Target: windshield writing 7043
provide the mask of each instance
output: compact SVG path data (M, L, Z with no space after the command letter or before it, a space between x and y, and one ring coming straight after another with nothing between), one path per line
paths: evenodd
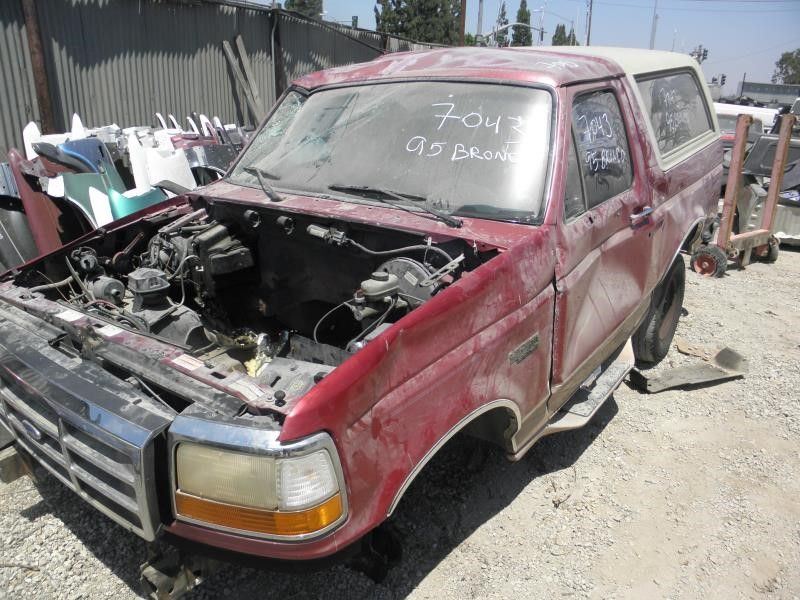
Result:
M415 135L408 139L404 150L426 158L443 157L454 162L467 159L489 161L516 162L518 154L516 148L522 141L525 134L526 122L522 116L496 114L486 115L474 110L460 110L455 102L438 102L431 105L434 110L432 116L435 130L424 135Z

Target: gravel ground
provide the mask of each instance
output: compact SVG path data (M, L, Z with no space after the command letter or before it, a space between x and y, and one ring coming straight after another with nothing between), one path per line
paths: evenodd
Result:
M404 558L380 585L344 565L307 575L292 575L228 566L210 578L191 598L245 597L250 598L486 598L574 596L596 598L800 598L800 484L794 474L800 469L800 252L782 251L777 265L756 264L718 280L706 280L687 272L686 309L677 334L689 342L715 347L729 345L748 357L751 371L745 379L689 391L669 391L647 397L623 385L586 428L545 438L520 463L508 463L500 453L470 440L457 440L444 449L406 495L394 523L404 543ZM0 488L0 598L138 598L137 567L145 555L145 544L86 506L49 476L36 485L26 478ZM673 350L658 371L695 359Z

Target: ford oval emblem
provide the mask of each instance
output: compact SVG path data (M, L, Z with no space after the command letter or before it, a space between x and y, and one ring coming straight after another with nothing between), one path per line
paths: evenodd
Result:
M22 420L22 424L25 431L30 438L37 442L42 442L42 434L30 421L26 420Z

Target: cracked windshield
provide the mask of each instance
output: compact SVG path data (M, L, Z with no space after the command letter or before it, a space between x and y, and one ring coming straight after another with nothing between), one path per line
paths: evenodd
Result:
M290 192L331 195L354 201L386 201L400 205L454 215L535 223L540 219L550 142L551 95L539 89L483 84L420 82L380 84L325 90L306 97L296 92L289 93L251 144L229 178L232 182L252 187L269 187Z

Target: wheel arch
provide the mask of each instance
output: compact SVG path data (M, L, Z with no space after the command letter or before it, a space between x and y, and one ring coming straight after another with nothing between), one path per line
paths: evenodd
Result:
M692 246L700 239L702 234L710 220L704 217L699 217L692 222L688 228L678 248L678 250L672 258L670 266L677 256L681 251L691 253Z
M468 431L471 435L493 442L505 448L507 440L519 429L521 422L521 413L517 403L507 399L498 399L482 405L467 414L445 433L425 454L422 458L408 474L396 492L386 512L386 517L391 516L399 504L406 491L428 463L457 433Z

